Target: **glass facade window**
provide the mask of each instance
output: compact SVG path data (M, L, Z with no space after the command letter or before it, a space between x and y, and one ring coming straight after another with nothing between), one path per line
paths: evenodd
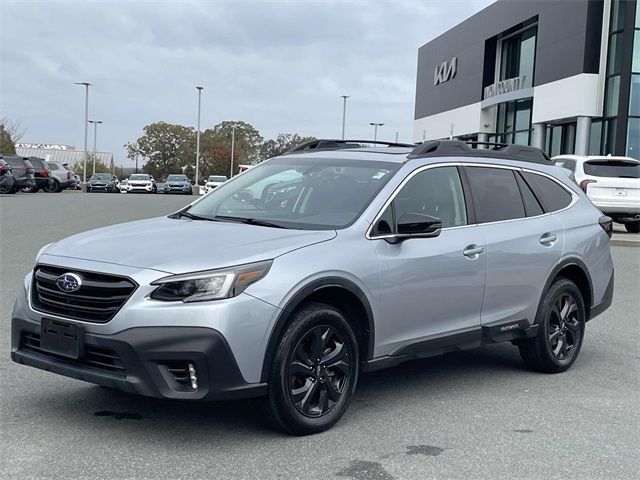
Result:
M640 160L640 118L629 118L628 124L627 141L626 155Z
M608 78L606 82L605 97L605 102L604 115L607 117L617 116L618 112L618 108L620 92L620 75Z
M623 33L619 31L618 33L611 35L609 39L608 55L607 70L607 74L610 75L619 74L620 72L623 49L622 46L622 41Z
M632 71L640 73L640 28L634 32L634 43L633 52L632 67ZM640 12L640 8L637 7L637 11Z
M568 124L552 125L547 128L545 150L550 157L565 154L573 153L575 149L575 135L576 123L566 123Z
M629 112L628 112L630 116L640 116L640 74L633 74L631 77L630 100L629 105Z
M591 126L588 151L588 155L600 155L601 151L602 131L602 121L593 121Z
M498 105L497 114L497 119L496 138L499 143L505 143L512 144L514 143L528 145L530 144L531 124L532 98L526 98L502 103Z
M626 0L612 0L611 4L610 27L610 32L614 32L623 29L624 25L626 8Z
M536 37L537 27L534 26L524 31L504 39L501 43L500 66L499 80L503 80L513 78L520 76L522 79L522 88L531 87L533 83Z

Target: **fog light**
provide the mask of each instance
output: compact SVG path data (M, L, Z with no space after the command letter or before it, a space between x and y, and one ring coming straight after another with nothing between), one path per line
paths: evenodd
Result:
M191 383L191 386L194 390L198 388L197 381L196 371L193 365L194 364L189 363L188 365L189 375Z

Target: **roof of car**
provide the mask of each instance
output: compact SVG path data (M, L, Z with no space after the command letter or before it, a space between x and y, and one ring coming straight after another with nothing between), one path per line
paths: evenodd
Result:
M561 160L570 159L578 161L591 161L595 160L600 161L625 161L640 162L640 160L635 159L631 157L622 156L600 155L591 155L587 156L583 155L567 154L563 154L561 155L555 156L551 159L554 161Z

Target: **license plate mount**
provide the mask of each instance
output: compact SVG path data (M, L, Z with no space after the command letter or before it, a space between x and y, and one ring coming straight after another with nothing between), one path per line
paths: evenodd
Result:
M79 325L53 319L43 318L41 324L41 334L40 349L47 352L73 359L78 359L81 357L83 344L82 337L82 331Z

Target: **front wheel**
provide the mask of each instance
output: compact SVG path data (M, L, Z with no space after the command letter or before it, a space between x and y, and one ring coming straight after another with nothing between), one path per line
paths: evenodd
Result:
M640 221L631 221L629 222L625 222L625 227L628 233L640 233Z
M269 393L266 400L267 416L277 428L295 435L305 435L318 433L330 428L342 417L348 407L356 385L359 371L359 358L358 345L353 330L342 313L332 306L320 303L309 303L294 313L288 327L281 338L271 368L269 378Z
M536 320L538 331L535 337L519 344L520 353L525 364L533 370L548 373L560 373L570 368L577 358L584 338L586 315L582 294L574 282L565 278L559 278L551 286L545 296L539 309Z

